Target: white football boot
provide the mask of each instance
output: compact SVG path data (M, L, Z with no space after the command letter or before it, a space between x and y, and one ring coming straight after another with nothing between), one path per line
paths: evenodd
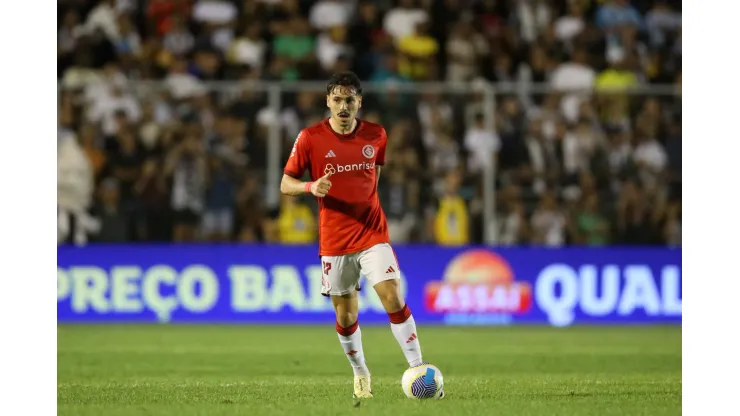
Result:
M360 375L354 377L354 392L353 397L356 399L365 399L374 397L371 388L371 379L370 375Z

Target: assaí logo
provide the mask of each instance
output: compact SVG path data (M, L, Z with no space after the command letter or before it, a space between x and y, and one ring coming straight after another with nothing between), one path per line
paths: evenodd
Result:
M441 281L432 281L425 286L425 310L434 313L444 313L446 323L467 324L505 324L511 322L513 315L525 313L530 309L532 302L532 293L530 285L525 282L516 282L512 268L503 258L494 252L483 249L476 249L463 252L451 260L444 272Z

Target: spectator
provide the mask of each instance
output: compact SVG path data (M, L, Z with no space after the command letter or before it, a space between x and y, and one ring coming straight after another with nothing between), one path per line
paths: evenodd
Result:
M120 34L118 30L116 19L117 15L114 4L114 0L98 0L97 4L91 11L88 16L84 26L85 33L88 35L92 35L99 31L103 33L109 42L114 44L118 41Z
M431 208L428 213L430 234L434 236L434 240L437 244L445 246L457 246L469 243L470 229L469 216L467 204L459 194L460 188L460 174L455 170L447 172L444 182L444 191L436 203L436 207Z
M93 174L92 169L82 149L77 141L76 135L72 133L58 135L57 150L57 199L58 221L58 242L70 241L80 246L87 242L89 233L96 231L99 224L86 212L91 206L94 189L93 184Z
M353 51L351 47L347 45L347 29L343 26L335 26L322 33L318 38L316 53L318 60L323 70L330 72L335 65L338 59L342 56L348 56L352 55Z
M80 143L89 164L92 170L94 178L97 178L101 173L106 164L106 155L103 150L101 145L101 141L97 135L96 127L91 124L85 124L80 130Z
M597 74L589 64L586 51L582 49L576 49L572 54L571 60L560 65L554 69L551 77L550 84L554 90L565 94L561 101L561 111L568 121L573 122L577 120L579 107L582 100L588 97L590 90L593 86Z
M543 194L541 198L538 206L532 216L531 221L532 243L553 247L563 245L565 241L566 220L565 216L561 210L557 205L556 197L550 192Z
M130 240L129 232L130 228L130 217L122 210L117 179L109 178L102 182L99 191L99 201L96 208L96 216L100 223L100 228L93 238L95 242L110 243L124 243Z
M385 213L388 220L389 233L391 241L402 243L408 242L417 223L419 192L419 187L417 182L405 180L404 169L399 167L388 169L388 171L384 170L380 178L379 188L380 198Z
M599 211L599 199L597 194L593 193L589 193L582 196L579 209L572 219L572 242L579 244L584 244L594 246L601 246L609 243L610 225L606 217Z
M501 245L512 246L523 244L528 241L529 227L527 216L523 202L521 198L521 189L515 185L511 185L506 188L500 190L499 195L497 218L496 242Z
M293 80L298 78L300 74L299 67L312 61L315 53L316 44L314 38L310 33L310 28L304 18L296 17L275 36L273 43L273 50L276 58L282 59L284 67L279 75L286 80Z
M171 26L164 37L163 42L164 49L176 58L182 58L191 52L195 45L195 39L191 32L187 28L181 16L174 16L171 20Z
M338 27L345 27L348 25L353 12L353 7L352 2L348 2L337 0L320 0L311 7L309 18L311 25L315 28L321 30L325 30Z
M577 1L572 0L568 2L568 13L555 21L555 26L554 28L556 37L562 42L566 44L571 44L572 40L582 33L586 26L586 22L584 18L584 12L582 4Z
M259 22L247 22L244 29L240 36L235 39L230 46L228 52L228 62L237 65L245 65L254 68L260 69L264 67L267 49L267 45L262 36L262 28Z
M191 0L151 0L148 4L146 11L146 16L150 25L154 27L158 36L162 36L168 33L173 25L176 17L184 18L190 14L191 8Z
M429 35L429 23L425 21L417 24L416 28L412 33L401 38L399 42L398 49L402 54L403 60L400 66L400 73L411 79L420 80L426 80L431 74L436 73L435 57L439 49L437 41Z
M471 173L479 173L486 172L486 168L493 169L501 145L499 137L492 131L485 128L483 114L478 114L475 118L475 124L469 127L465 134L464 143L469 155L467 167Z
M551 12L548 6L548 2L540 0L524 0L516 3L516 16L519 28L521 39L528 43L532 43L538 38L539 34L546 30L550 24L551 18Z
M205 192L205 211L202 224L204 237L210 241L229 241L233 232L236 201L237 170L238 166L215 155L209 155L208 160L209 166L208 173L209 182Z
M393 41L397 44L405 37L412 34L419 23L427 21L429 17L426 11L418 7L415 0L398 0L398 6L391 9L387 12L384 18L383 25L384 30L392 37Z
M205 185L208 181L206 161L201 139L194 135L187 135L178 146L177 144L168 154L165 166L165 174L172 178L171 199L171 207L174 213L173 238L174 242L190 242L196 240L198 227L200 223L204 208L204 202Z
M192 17L195 22L202 25L204 35L211 35L207 39L208 44L217 48L222 51L226 50L231 43L234 34L233 31L238 14L238 11L233 2L224 0L196 0L192 13Z
M596 25L605 32L610 46L621 46L619 32L621 29L631 27L642 28L644 24L642 16L634 7L629 4L629 0L608 0L596 11L595 21Z
M138 179L134 186L133 191L139 203L140 213L140 226L138 232L142 240L147 241L166 242L172 239L172 221L169 209L169 195L163 166L158 158L152 157L145 161Z
M649 124L638 127L637 138L637 145L634 151L633 158L636 165L641 182L645 184L655 185L661 178L668 164L667 156L665 150L660 142L656 139L656 130L654 125Z
M271 213L270 218L265 221L265 236L267 241L274 242L278 242L282 244L306 244L315 242L317 237L317 225L314 214L308 206L298 200L298 198L288 195L282 195L279 209L275 210Z
M483 36L475 32L472 26L465 22L460 21L455 24L445 46L447 57L447 66L446 70L447 80L451 82L455 82L466 81L477 75L481 61L488 52L488 46Z

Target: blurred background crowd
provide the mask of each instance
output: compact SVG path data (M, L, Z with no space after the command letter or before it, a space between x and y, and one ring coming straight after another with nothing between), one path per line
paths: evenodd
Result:
M633 244L681 245L681 1L567 0L58 0L58 239L59 243L176 241L225 241L305 243L316 241L315 201L308 197L285 197L271 204L265 194L270 129L280 129L281 169L299 129L328 116L321 90L294 88L283 92L279 112L269 106L264 84L304 81L324 82L334 71L353 70L369 87L360 117L384 124L389 136L386 164L378 187L394 242L429 242L451 245L483 242L487 226L495 245ZM484 172L494 171L495 222L483 224ZM468 85L464 92L425 88L431 82ZM494 87L496 104L488 115L482 91Z

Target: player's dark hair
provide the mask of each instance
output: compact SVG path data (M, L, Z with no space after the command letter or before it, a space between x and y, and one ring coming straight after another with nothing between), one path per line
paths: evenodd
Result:
M333 92L336 87L350 87L355 89L358 95L362 95L362 90L360 80L358 76L354 72L350 71L341 71L343 72L334 73L330 78L327 84L327 95L329 95Z

